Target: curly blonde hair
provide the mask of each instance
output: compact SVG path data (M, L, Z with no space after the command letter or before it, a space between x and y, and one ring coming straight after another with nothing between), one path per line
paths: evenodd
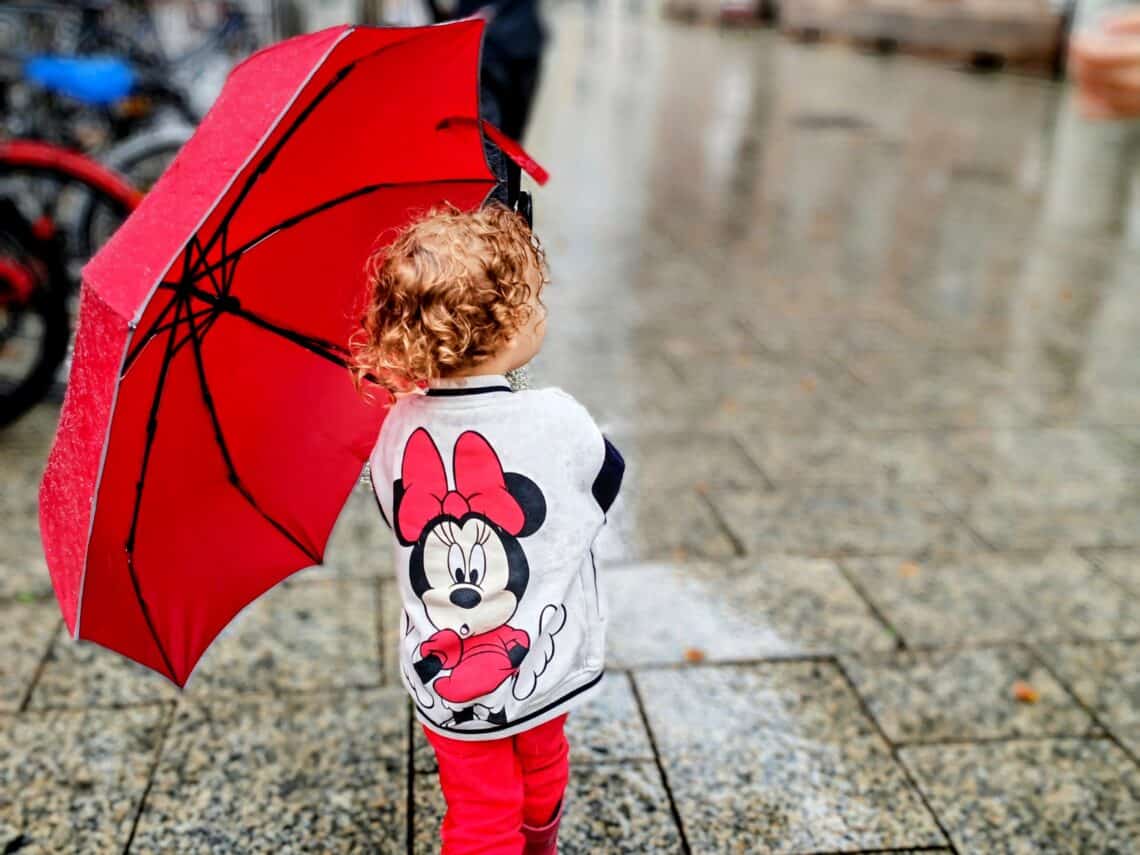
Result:
M435 208L400 231L394 240L374 252L367 261L368 300L360 328L350 339L352 376L358 389L367 381L376 383L396 396L412 393L430 381L476 365L494 355L530 319L532 290L527 274L535 268L540 274L538 293L546 282L546 257L539 241L521 216L498 203L469 213L449 204Z

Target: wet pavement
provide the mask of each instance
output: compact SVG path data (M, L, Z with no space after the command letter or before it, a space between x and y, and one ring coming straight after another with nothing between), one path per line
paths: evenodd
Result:
M556 177L537 197L537 223L553 264L549 344L532 369L535 383L560 384L589 405L631 461L629 480L605 537L603 570L610 614L608 678L601 699L570 717L574 768L562 852L1137 852L1140 841L1140 252L1128 240L1125 210L1090 209L1117 168L1069 116L1059 88L1027 77L970 75L908 59L882 60L834 48L793 46L766 32L728 32L663 24L649 6L634 2L561 7L529 146ZM34 493L58 410L45 405L0 437L4 545L0 567L0 839L14 852L433 852L441 810L432 755L413 726L392 662L398 610L385 531L364 488L352 497L321 567L301 572L246 611L209 651L184 694L112 653L67 641L37 543Z

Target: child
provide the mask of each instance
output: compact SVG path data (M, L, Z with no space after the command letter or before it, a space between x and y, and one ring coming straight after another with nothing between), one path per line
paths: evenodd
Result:
M436 753L447 809L442 828L443 853L554 853L568 773L568 746L563 730L568 710L597 691L603 671L605 618L592 548L620 486L625 463L582 406L557 388L512 392L503 374L532 360L544 339L546 311L539 298L547 273L542 248L521 217L497 204L469 214L451 207L435 211L407 228L370 262L370 303L354 348L357 381L368 375L396 394L369 463L380 510L394 532L397 574L403 605L399 667L424 732Z

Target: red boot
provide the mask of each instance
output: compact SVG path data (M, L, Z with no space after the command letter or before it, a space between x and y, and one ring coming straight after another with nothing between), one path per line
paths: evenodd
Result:
M557 836L562 814L562 803L560 802L551 820L541 827L533 827L523 823L522 830L525 840L523 855L557 855Z

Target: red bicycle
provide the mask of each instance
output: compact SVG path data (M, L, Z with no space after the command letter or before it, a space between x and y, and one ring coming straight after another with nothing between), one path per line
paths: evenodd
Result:
M21 140L0 142L0 428L12 422L48 395L61 372L66 376L73 317L78 299L80 270L88 258L141 201L141 194L118 175L83 155L47 143Z

